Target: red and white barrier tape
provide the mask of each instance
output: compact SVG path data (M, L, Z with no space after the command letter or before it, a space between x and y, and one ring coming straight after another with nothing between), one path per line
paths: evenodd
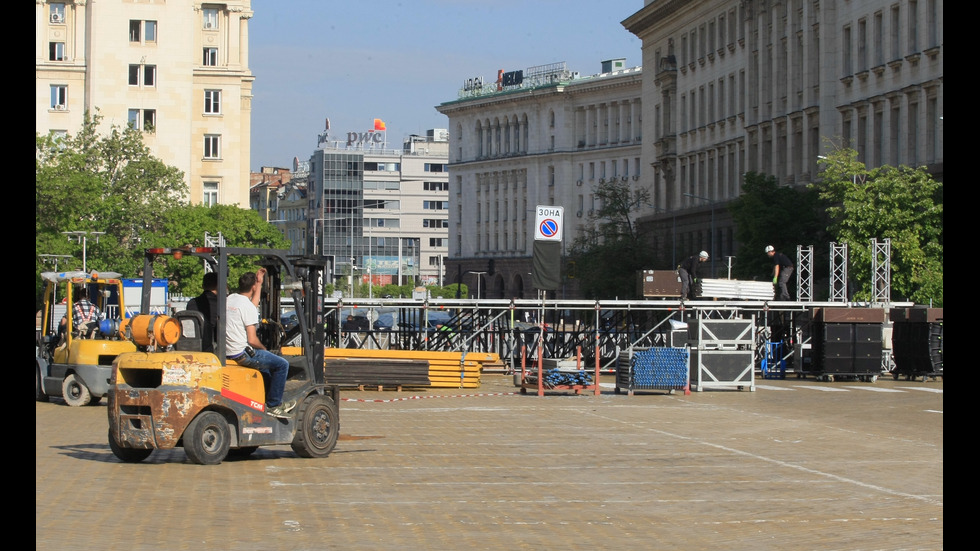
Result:
M503 393L486 393L468 394L446 395L420 396L412 396L387 399L368 399L346 398L341 398L342 402L382 403L403 401L436 398L457 398L474 397L497 396L507 396L518 395L518 392L507 392Z

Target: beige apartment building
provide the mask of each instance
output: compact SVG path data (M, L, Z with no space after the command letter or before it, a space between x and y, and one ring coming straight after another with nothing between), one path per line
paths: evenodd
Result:
M662 252L675 248L684 256L700 250L712 251L712 258L738 254L733 225L723 205L741 194L742 175L750 171L774 175L783 185L804 185L818 179L818 158L828 151L827 138L858 150L860 160L870 167L886 165L926 166L940 181L943 176L943 1L937 0L645 0L644 7L623 21L624 27L643 41L643 146L644 181L650 186L659 211L649 219L658 228L656 248Z
M36 1L36 132L72 133L80 128L85 112L98 110L103 117L103 128L131 124L143 131L145 142L157 157L184 172L192 203L249 205L250 115L253 77L248 66L248 20L252 17L251 0L231 0L219 3L204 3L185 0L67 0L60 2Z

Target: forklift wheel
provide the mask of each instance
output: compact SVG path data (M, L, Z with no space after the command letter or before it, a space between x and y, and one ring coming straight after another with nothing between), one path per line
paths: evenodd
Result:
M205 411L198 415L188 426L182 438L186 455L193 463L205 465L212 465L221 463L228 455L230 444L230 431L228 427L228 423L222 415L214 411Z
M79 376L75 373L71 373L63 380L63 398L69 406L78 407L91 404L92 398L91 393Z
M330 397L318 394L312 394L303 401L297 416L298 425L294 439L291 446L295 453L301 457L308 458L319 458L326 457L335 448L339 434L339 414L336 406Z
M115 456L122 461L128 463L135 463L143 461L152 453L153 449L130 448L126 448L119 446L112 434L111 429L108 434L108 441L110 449Z
M42 385L41 375L39 370L36 366L36 393L35 398L37 402L48 402L49 398L47 394L44 393Z

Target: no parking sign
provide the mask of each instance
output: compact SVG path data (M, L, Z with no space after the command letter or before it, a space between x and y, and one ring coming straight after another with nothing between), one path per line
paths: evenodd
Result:
M536 207L535 230L534 240L539 241L554 241L561 242L563 235L563 207L557 206L547 206L539 205Z

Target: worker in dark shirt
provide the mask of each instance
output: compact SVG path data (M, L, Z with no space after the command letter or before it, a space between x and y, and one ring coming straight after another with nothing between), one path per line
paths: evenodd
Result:
M777 290L777 295L776 300L785 301L791 300L787 285L790 278L794 270L794 265L786 255L776 251L772 245L768 245L765 249L766 254L771 258L773 266L773 283Z
M217 273L213 272L204 273L202 285L203 289L202 294L190 300L187 305L186 309L200 312L203 316L204 320L204 324L201 335L203 352L213 352L216 338L217 298Z
M698 271L700 264L708 260L709 256L706 251L702 251L696 256L693 255L682 261L678 267L678 271L682 284L682 299L694 299L696 294L694 285L697 281L698 275Z

